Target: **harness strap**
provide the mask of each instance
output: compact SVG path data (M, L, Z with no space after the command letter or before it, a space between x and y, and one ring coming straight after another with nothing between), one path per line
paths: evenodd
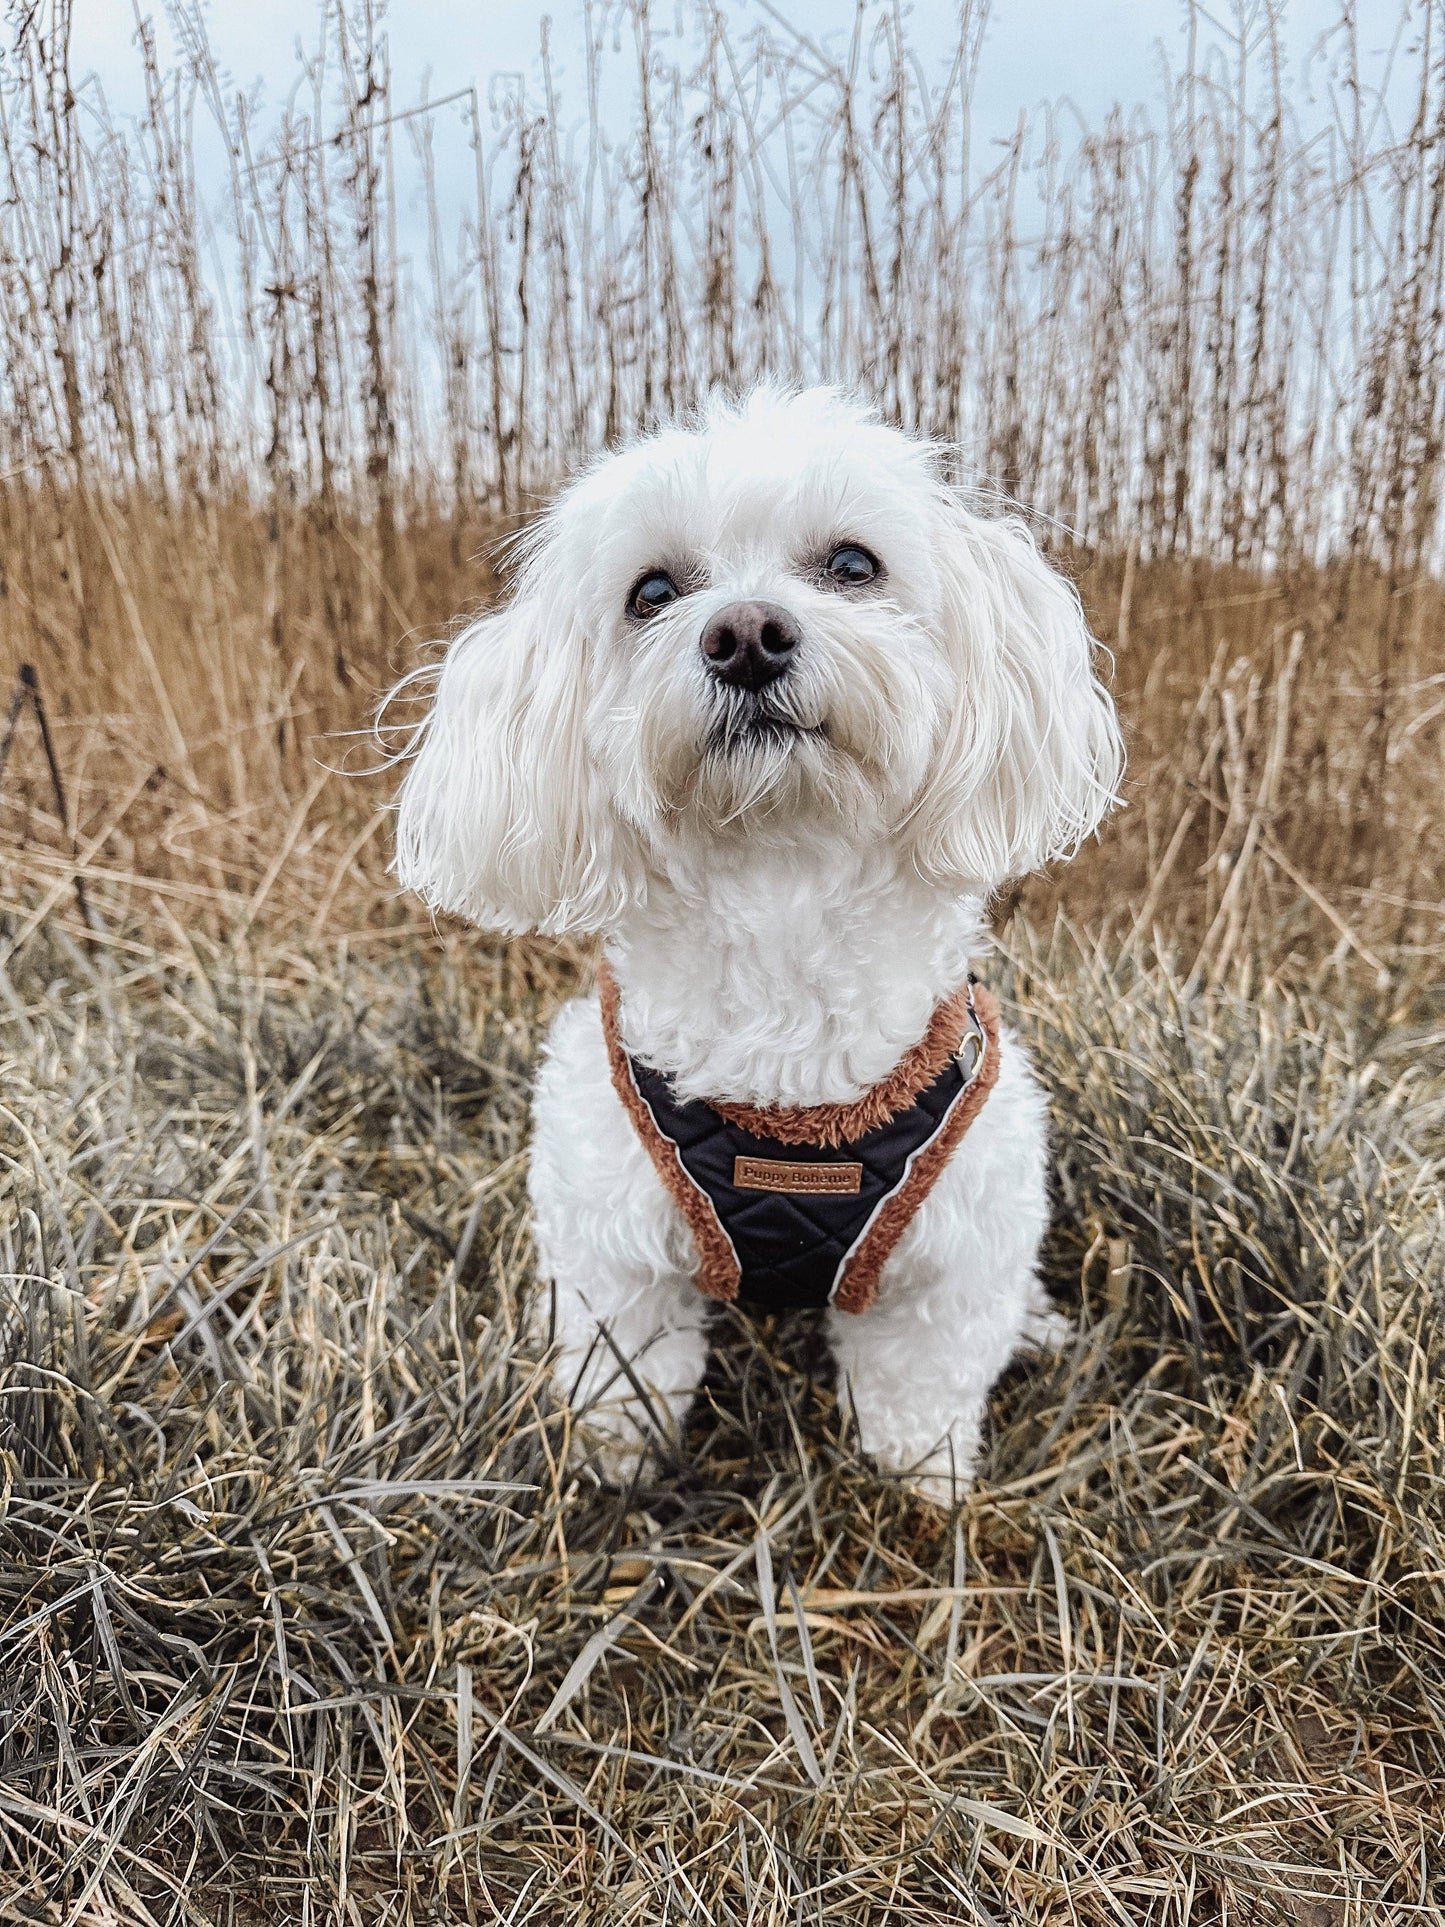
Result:
M970 985L972 1007L983 1033L983 1044L972 1074L936 1134L914 1155L901 1185L885 1203L845 1265L833 1302L839 1310L862 1313L875 1303L883 1267L964 1138L997 1081L1000 1063L998 1003L983 984Z
M835 1148L855 1141L894 1118L940 1077L961 1048L972 1023L977 987L967 983L936 1007L924 1036L907 1050L890 1073L852 1102L804 1107L756 1106L718 1101L712 1108L744 1130L788 1144Z
M888 1077L851 1105L769 1108L674 1101L661 1074L629 1057L620 1035L620 992L604 958L598 972L603 1024L613 1085L670 1196L676 1201L692 1233L699 1259L697 1282L704 1294L728 1302L749 1294L746 1268L713 1193L699 1179L699 1142L724 1132L735 1150L759 1154L733 1160L731 1182L722 1192L735 1219L740 1189L814 1194L808 1212L817 1215L818 1198L858 1192L857 1174L865 1168L817 1154L846 1147L863 1156L871 1175L861 1207L847 1220L851 1243L827 1227L833 1253L822 1279L828 1296L783 1298L779 1302L830 1304L846 1312L865 1312L875 1300L883 1267L973 1122L997 1079L1000 1060L997 1004L985 987L971 983L940 1005L925 1034ZM788 1147L808 1147L813 1154L801 1165L776 1161ZM896 1160L881 1178L875 1174L880 1151ZM746 1220L757 1224L756 1206Z
M605 958L598 963L597 979L612 1082L664 1186L681 1211L691 1231L699 1255L698 1287L706 1296L725 1302L736 1300L742 1271L738 1255L722 1224L710 1196L688 1173L676 1143L662 1132L639 1087L632 1062L621 1040L619 1016L620 997L615 978Z

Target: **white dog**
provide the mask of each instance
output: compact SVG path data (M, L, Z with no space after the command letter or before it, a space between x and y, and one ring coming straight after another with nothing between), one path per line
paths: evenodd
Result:
M531 1194L540 1274L555 1287L556 1367L567 1395L583 1398L610 1477L634 1470L656 1424L678 1425L702 1376L711 1298L824 1303L841 1393L868 1454L947 1504L972 1474L989 1388L1020 1349L1057 1332L1035 1265L1046 1220L1046 1108L1023 1051L969 980L969 959L985 950L984 903L999 885L1073 849L1116 800L1121 737L1076 593L1040 556L1022 523L971 511L943 481L934 452L833 390L756 393L608 455L571 483L530 533L515 595L452 643L399 801L397 874L431 904L503 932L602 933L602 992L567 1005L554 1023L536 1092Z

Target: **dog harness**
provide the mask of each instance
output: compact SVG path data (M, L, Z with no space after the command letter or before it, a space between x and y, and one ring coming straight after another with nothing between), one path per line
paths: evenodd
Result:
M697 1283L706 1295L767 1310L830 1306L856 1314L874 1303L883 1266L958 1147L997 1079L999 1060L997 1005L986 988L973 980L938 1007L924 1036L883 1081L851 1104L774 1109L675 1098L663 1073L628 1054L621 1040L617 983L605 961L599 967L602 1016L614 1086L665 1186L687 1220L699 1256Z

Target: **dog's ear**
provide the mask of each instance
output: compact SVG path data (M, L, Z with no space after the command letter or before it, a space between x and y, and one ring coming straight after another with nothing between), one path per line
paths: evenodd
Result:
M943 533L937 558L942 575L941 636L956 679L956 698L929 778L911 816L917 866L926 877L952 887L987 891L1073 850L1117 801L1124 752L1114 702L1096 674L1096 650L1076 590L1042 558L1027 528L1018 519L985 519L948 496L942 505Z
M511 605L476 622L451 645L440 670L434 703L398 798L396 875L435 909L452 911L481 926L509 932L575 933L603 928L622 906L623 888L616 861L617 825L588 752L585 705L592 681L589 644L566 603L534 575Z

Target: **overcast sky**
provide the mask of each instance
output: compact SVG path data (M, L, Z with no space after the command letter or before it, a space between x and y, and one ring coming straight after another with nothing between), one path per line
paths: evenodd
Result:
M976 105L982 132L997 136L1014 126L1019 110L1068 95L1095 123L1113 102L1155 102L1159 97L1161 51L1177 64L1185 47L1183 0L997 0L991 11ZM386 16L400 100L414 98L428 69L434 94L498 73L527 70L535 61L542 8L514 0L395 0ZM310 0L213 0L207 9L213 45L236 87L260 83L273 103L294 75L298 31L313 36ZM116 108L138 106L132 6L125 0L74 0L74 69L97 71ZM1285 41L1295 84L1302 89L1310 51L1339 14L1339 0L1285 0ZM911 42L926 67L941 65L955 37L958 0L914 0L904 7ZM814 36L845 40L854 14L847 0L781 0L773 11ZM551 9L553 44L565 76L582 44L581 0L561 0ZM1365 47L1387 47L1399 12L1397 0L1356 0ZM765 17L755 0L724 0L724 10L740 29ZM654 21L662 31L676 18L675 8L657 0ZM1243 0L1245 12L1262 18L1265 0ZM1216 0L1214 12L1230 16L1234 0Z

